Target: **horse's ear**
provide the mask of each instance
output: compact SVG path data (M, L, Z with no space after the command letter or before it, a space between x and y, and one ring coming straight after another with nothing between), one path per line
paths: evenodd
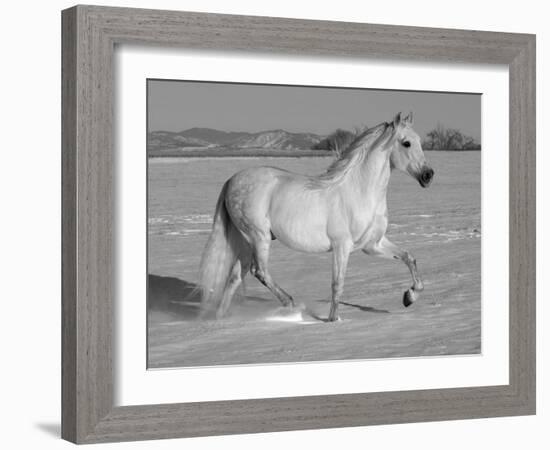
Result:
M401 112L400 112L394 117L393 122L394 128L398 128L401 125L402 121Z
M412 125L413 121L413 115L412 110L403 120L405 124L410 125Z

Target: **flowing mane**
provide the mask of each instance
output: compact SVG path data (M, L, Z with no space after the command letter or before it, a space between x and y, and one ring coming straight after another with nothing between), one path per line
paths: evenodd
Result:
M371 149L376 148L391 127L388 122L383 122L378 125L346 138L338 138L336 143L337 147L343 146L338 152L338 158L329 166L325 172L317 176L312 179L309 187L314 189L339 184L351 170L361 164Z

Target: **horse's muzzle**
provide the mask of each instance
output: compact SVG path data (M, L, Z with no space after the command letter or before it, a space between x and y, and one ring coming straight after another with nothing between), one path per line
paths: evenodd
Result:
M433 179L434 173L433 169L429 167L425 166L422 170L418 177L419 184L423 187L428 187Z

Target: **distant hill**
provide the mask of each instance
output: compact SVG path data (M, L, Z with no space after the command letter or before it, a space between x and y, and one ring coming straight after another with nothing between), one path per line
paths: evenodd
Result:
M243 132L229 132L208 128L197 128L197 127L182 131L178 134L184 137L202 140L216 146L231 146L235 142L242 138L249 137L253 133Z
M245 148L270 148L283 150L304 149L311 149L313 145L319 142L322 137L311 133L291 133L284 130L271 130L252 134L243 137L232 143L234 147Z
M189 137L181 133L164 131L156 131L148 134L148 139L147 143L149 152L158 149L173 149L187 147L209 147L213 145L209 142L202 139L189 136Z
M153 155L159 152L170 150L195 148L193 149L208 148L246 149L250 148L280 150L309 150L324 137L311 133L293 133L282 130L270 130L253 133L247 132L229 132L208 128L192 128L180 132L156 131L148 133L148 152Z
M293 133L281 129L256 132L231 132L208 128L195 127L178 132L166 131L153 131L148 134L147 147L149 156L228 156L247 155L278 156L294 156L327 155L333 152L338 153L350 140L357 132L340 129L326 136L306 132L300 133ZM429 132L422 143L424 150L480 150L481 146L477 141L455 129L447 129L439 125L436 129Z

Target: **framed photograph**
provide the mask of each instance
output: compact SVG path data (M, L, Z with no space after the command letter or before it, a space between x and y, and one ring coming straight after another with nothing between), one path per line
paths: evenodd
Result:
M77 443L185 437L535 414L535 39L534 35L87 6L76 6L62 12L63 160L62 436Z

